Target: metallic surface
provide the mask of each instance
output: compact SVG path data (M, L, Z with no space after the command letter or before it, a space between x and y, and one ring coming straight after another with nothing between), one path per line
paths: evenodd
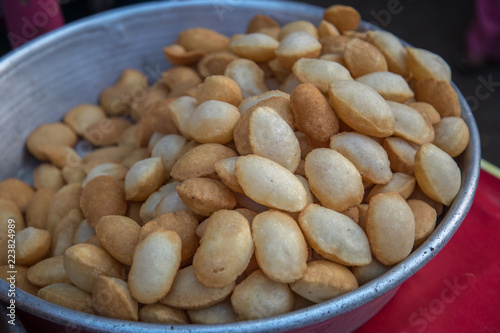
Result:
M248 20L257 13L269 14L282 24L301 18L318 24L322 16L322 8L304 4L269 1L188 1L145 4L111 11L71 24L22 47L0 60L0 136L0 178L17 177L30 181L32 168L36 163L24 147L25 138L37 126L43 123L59 121L68 110L82 103L96 103L101 90L115 82L123 69L132 67L144 71L153 83L168 66L161 48L174 42L179 31L195 26L209 27L228 35L245 31ZM352 292L323 303L295 312L266 319L222 325L162 325L128 322L80 313L47 302L18 290L16 304L18 308L34 316L60 325L59 331L84 332L89 331L112 332L162 332L166 329L176 331L218 332L222 331L241 332L273 332L298 329L309 325L307 331L349 332L362 325L387 303L397 290L398 286L434 257L450 239L466 215L472 203L479 175L480 153L479 134L472 114L463 96L459 93L463 116L470 129L470 145L457 161L462 168L462 184L460 192L431 237L404 261L392 268L389 272ZM6 282L0 280L0 300L8 302ZM76 150L83 154L88 147L77 146Z
M5 333L26 333L26 331L23 325L20 321L8 316L11 314L11 310L7 308L8 304L1 302L0 303L0 332ZM10 320L13 324L9 323Z

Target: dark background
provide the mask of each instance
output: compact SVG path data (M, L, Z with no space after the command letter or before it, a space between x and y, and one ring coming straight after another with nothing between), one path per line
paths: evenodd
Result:
M500 63L492 64L473 70L460 70L458 64L463 52L464 34L474 16L474 5L473 0L351 0L328 1L314 0L305 2L324 7L337 3L350 5L357 9L364 20L378 25L417 47L424 48L439 54L450 64L453 74L453 80L468 101L474 113L480 132L483 158L500 167L500 150L497 145L500 140L500 134L498 130L500 126ZM129 5L147 1L135 0L63 0L62 10L67 23L103 10ZM7 53L10 49L3 22L0 22L0 55ZM214 4L231 5L245 0L213 0ZM487 80L497 82L497 87L490 88L489 92L483 86Z

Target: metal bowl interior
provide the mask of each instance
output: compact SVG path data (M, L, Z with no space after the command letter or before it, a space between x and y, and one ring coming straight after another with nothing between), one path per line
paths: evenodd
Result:
M322 17L322 8L300 3L287 3L276 1L232 1L220 3L216 1L190 1L154 3L128 7L97 15L66 26L18 49L2 59L0 63L0 98L1 106L0 129L2 136L0 143L0 178L17 177L30 182L32 169L37 163L24 147L26 136L37 126L43 123L59 121L68 110L82 103L96 103L100 92L106 87L114 83L124 68L136 68L146 73L152 83L169 66L163 55L162 47L173 43L181 30L195 26L209 27L227 35L244 32L249 19L260 12L269 15L283 24L300 18L318 24ZM194 330L201 332L244 331L266 332L292 330L312 325L320 331L333 323L328 332L349 332L360 326L375 314L397 291L398 286L433 258L450 239L466 215L472 203L479 175L480 153L479 134L471 111L463 96L458 91L463 117L470 129L470 142L466 151L457 159L462 171L462 185L457 197L430 238L405 260L380 277L347 294L302 310L271 318L220 325L168 325L169 331ZM18 308L36 317L81 331L120 332L158 332L166 330L164 325L128 322L80 313L45 301L18 290L16 304ZM0 300L8 302L8 284L0 280Z

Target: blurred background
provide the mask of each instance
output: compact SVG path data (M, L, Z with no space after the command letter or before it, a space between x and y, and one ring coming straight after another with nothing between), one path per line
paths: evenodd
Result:
M314 0L305 2L323 7L327 7L333 4L346 4L354 7L360 12L362 19L377 25L393 33L416 47L427 49L440 55L451 65L453 80L466 98L474 113L480 132L483 158L500 167L500 65L498 58L478 55L471 58L467 51L466 36L473 26L476 14L484 9L478 8L476 2L496 7L497 11L487 28L498 29L500 25L499 0L417 0L336 0L328 1ZM4 55L23 43L36 36L63 24L68 23L99 12L147 1L135 0L3 0L0 15L0 55ZM211 0L214 4L214 8L228 8L246 0ZM38 12L26 13L25 9L35 4L41 6L46 14ZM500 48L499 31L496 42L486 42L484 47ZM55 14L57 2L62 10Z

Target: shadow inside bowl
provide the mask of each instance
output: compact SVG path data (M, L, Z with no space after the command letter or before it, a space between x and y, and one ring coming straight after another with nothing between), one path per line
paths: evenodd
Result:
M144 71L152 83L169 67L161 48L174 42L181 30L196 26L208 27L227 35L244 32L248 21L255 15L261 13L271 16L281 24L300 19L318 24L322 17L323 8L299 3L287 3L276 1L236 1L228 7L218 8L216 2L190 1L145 4L122 8L87 18L71 24L27 44L3 58L0 64L0 100L2 104L0 127L3 139L0 143L0 179L16 177L29 181L36 162L24 147L25 138L37 126L43 123L59 121L68 110L82 103L97 103L100 92L106 87L114 83L125 68L133 68ZM431 236L405 260L380 277L347 294L311 307L276 317L221 325L162 325L129 322L85 314L53 304L18 290L16 297L16 305L30 321L39 318L39 326L52 325L56 331L87 332L97 331L104 332L162 332L167 328L174 331L193 330L204 332L230 331L235 332L270 332L294 330L306 327L308 331L349 332L359 327L379 311L394 295L401 284L434 257L445 245L459 226L471 206L479 176L480 148L478 130L471 111L463 96L458 92L463 116L470 130L470 142L468 148L457 160L462 170L462 185L458 195ZM0 280L0 300L9 302L7 282ZM364 22L363 28L374 28Z

